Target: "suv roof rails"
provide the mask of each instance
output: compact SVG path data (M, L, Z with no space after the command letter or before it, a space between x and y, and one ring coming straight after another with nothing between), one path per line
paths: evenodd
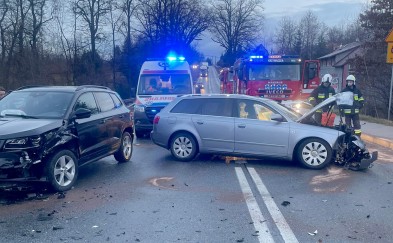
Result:
M80 85L82 86L78 86L76 90L77 91L78 91L85 88L95 88L102 89L111 90L109 87L97 85Z
M29 88L39 87L43 87L45 85L25 85L27 86L23 86L16 89L13 91L20 90L21 90Z

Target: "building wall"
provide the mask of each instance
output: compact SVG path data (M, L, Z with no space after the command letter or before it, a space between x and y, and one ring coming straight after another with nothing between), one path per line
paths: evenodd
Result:
M342 83L343 79L343 67L321 66L321 77L326 74L328 73L328 74L332 75L333 78L331 86L337 91L335 92L339 92L341 91L343 87Z

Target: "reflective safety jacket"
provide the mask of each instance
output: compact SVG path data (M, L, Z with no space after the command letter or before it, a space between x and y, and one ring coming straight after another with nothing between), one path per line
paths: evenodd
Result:
M348 87L348 86L341 91L342 92L351 92L354 94L353 99L354 99L353 104L352 106L346 105L340 105L340 109L344 114L357 114L359 113L361 108L363 108L364 102L364 98L362 95L361 91L354 85L353 84L353 89Z
M334 95L335 95L335 89L330 86L326 87L322 84L312 91L312 92L308 100L309 100L310 104L311 104L314 106L318 105L320 103L330 97ZM322 112L322 110L320 109L315 112Z

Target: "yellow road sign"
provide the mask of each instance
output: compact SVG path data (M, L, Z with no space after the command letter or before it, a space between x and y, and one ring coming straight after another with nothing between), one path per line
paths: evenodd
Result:
M389 42L388 44L387 53L387 63L392 63L393 65L393 42Z
M393 42L393 28L388 35L385 40L385 42Z

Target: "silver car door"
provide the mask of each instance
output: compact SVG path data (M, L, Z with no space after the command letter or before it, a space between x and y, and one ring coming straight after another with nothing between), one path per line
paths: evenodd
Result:
M266 156L283 157L287 157L288 147L289 131L290 131L288 122L279 122L270 120L270 115L277 112L272 109L261 102L257 101L243 99L245 100L236 100L235 105L235 152L240 153Z
M232 115L233 112L232 99L218 98L204 98L206 99L201 99L203 103L200 108L199 115L192 115L192 120L201 140L202 144L200 144L200 152L204 152L208 151L213 152L234 152L234 118Z

